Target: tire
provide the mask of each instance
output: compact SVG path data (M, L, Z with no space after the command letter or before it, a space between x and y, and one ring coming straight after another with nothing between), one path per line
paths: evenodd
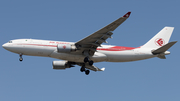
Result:
M23 58L19 58L19 61L23 61Z
M85 57L84 60L85 63L89 61L88 57Z
M80 71L83 72L85 71L85 67L81 67Z
M90 62L89 60L89 65L92 66L94 62L91 60Z
M85 73L87 75L89 75L90 71L88 70L86 70Z

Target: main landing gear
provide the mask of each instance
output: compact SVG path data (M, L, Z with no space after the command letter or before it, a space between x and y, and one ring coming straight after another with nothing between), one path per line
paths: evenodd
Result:
M85 67L83 65L80 70L81 72L85 72L86 75L89 75L90 71L85 69Z
M88 56L84 58L84 63L87 63L88 62L90 66L92 66L94 62L91 60L90 60ZM83 65L80 70L81 72L85 72L86 75L89 75L90 71L85 69L85 65Z
M19 57L20 55L19 61L23 61L22 54L20 52Z
M94 62L91 60L90 61L88 57L85 57L84 60L85 64L87 62L89 62L89 65L92 66Z

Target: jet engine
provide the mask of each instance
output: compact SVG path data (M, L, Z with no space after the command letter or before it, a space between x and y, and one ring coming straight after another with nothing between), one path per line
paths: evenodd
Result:
M67 61L53 61L53 69L64 69L72 67L70 64L69 65Z
M57 47L57 51L59 52L70 53L68 52L76 51L76 49L77 49L75 45L71 44L58 44Z

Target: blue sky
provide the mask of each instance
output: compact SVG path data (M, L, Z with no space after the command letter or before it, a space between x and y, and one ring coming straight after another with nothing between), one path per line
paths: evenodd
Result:
M52 61L57 59L40 57L24 56L23 62L19 62L19 56L6 50L1 47L0 50L1 54L0 75L0 101L68 101L147 101L180 101L180 74L179 57L178 59L180 47L178 42L169 50L172 53L164 60L157 58L133 62L119 63L101 62L103 63L95 63L99 68L106 67L105 72L92 72L88 76L80 72L80 67L76 66L75 68L59 71L52 69ZM28 1L24 0L4 0L0 2L0 36L0 43L1 45L12 39L28 38L63 41L70 41L75 42L87 36L96 31L130 11L132 12L130 17L120 26L114 31L113 39L108 39L108 44L112 45L136 47L143 45L164 27L169 26L175 27L175 28L170 41L179 41L180 37L180 19L179 7L180 1L178 0L122 0L99 0L93 1L75 0L77 1L69 0L32 0Z

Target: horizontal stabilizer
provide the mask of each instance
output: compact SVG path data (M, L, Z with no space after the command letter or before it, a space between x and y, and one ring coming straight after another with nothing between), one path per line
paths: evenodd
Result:
M173 41L175 42L171 42L157 49L152 52L155 56L157 54L164 53L166 51L176 43L178 41Z

